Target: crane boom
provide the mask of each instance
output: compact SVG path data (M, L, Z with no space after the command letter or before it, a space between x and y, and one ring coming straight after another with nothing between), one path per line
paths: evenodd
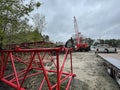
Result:
M74 24L75 34L77 39L77 43L80 44L80 33L78 31L78 27L76 17L74 15Z
M74 15L74 24L75 34L78 34L78 27L76 17Z

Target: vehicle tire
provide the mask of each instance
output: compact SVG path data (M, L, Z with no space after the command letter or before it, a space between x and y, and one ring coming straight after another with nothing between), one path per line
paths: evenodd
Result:
M112 68L108 67L107 66L107 71L109 75L113 78L115 77L115 72Z
M117 49L115 47L115 53L117 53Z
M109 50L107 48L103 51L106 53L109 53Z
M120 85L120 72L116 72L115 77L116 80L119 85Z

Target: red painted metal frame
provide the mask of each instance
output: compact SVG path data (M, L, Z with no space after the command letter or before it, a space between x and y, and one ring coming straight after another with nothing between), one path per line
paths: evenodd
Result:
M69 90L71 82L72 82L73 77L77 76L74 73L73 75L72 57L71 49L65 48L50 48L32 49L22 49L18 48L15 50L1 50L0 53L0 81L1 81L16 89L17 90L26 90L24 84L27 78L33 77L41 74L44 75L44 76L41 82L40 83L38 90L42 90L44 83L47 83L47 88L50 90L60 90L60 87L61 85L65 80L69 82L67 82L66 90ZM52 85L51 81L48 76L52 73L56 74L56 83L55 83ZM64 68L66 64L66 60L67 62L68 60L69 59L70 63L70 71L68 72L65 71ZM50 69L46 68L45 64L49 62L52 62L52 64L55 68L54 69ZM25 67L19 70L16 64L16 63L20 63L24 65L25 65ZM63 51L65 52L63 60L60 60L60 54L61 50L63 53ZM12 72L8 74L5 73L8 72L9 72L8 67L8 65L11 65L11 68ZM34 72L30 73L32 69ZM53 54L54 51L54 56ZM70 58L66 58L68 57ZM62 77L63 76L65 77Z
M36 42L27 42L29 43L25 42L27 43L14 44L10 44L6 45L6 48L9 49L13 49L17 46L19 46L23 48L31 48L29 47L36 48L47 48L48 46L51 47L55 47L55 44L51 42L43 41L40 41Z

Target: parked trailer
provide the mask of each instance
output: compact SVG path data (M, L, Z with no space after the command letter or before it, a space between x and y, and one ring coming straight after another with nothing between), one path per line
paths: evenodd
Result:
M111 77L115 79L120 86L120 54L119 53L117 54L96 54L99 56L105 61L105 63L107 70Z

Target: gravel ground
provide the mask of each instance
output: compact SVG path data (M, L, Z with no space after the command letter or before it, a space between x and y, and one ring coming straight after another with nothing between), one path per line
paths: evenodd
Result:
M77 75L74 80L72 86L76 88L72 90L120 90L119 86L118 85L113 78L111 78L107 72L105 67L104 65L104 61L101 59L97 57L96 56L94 53L90 52L82 53L84 52L77 52L73 53L73 61L74 73ZM67 64L66 66L68 66Z

